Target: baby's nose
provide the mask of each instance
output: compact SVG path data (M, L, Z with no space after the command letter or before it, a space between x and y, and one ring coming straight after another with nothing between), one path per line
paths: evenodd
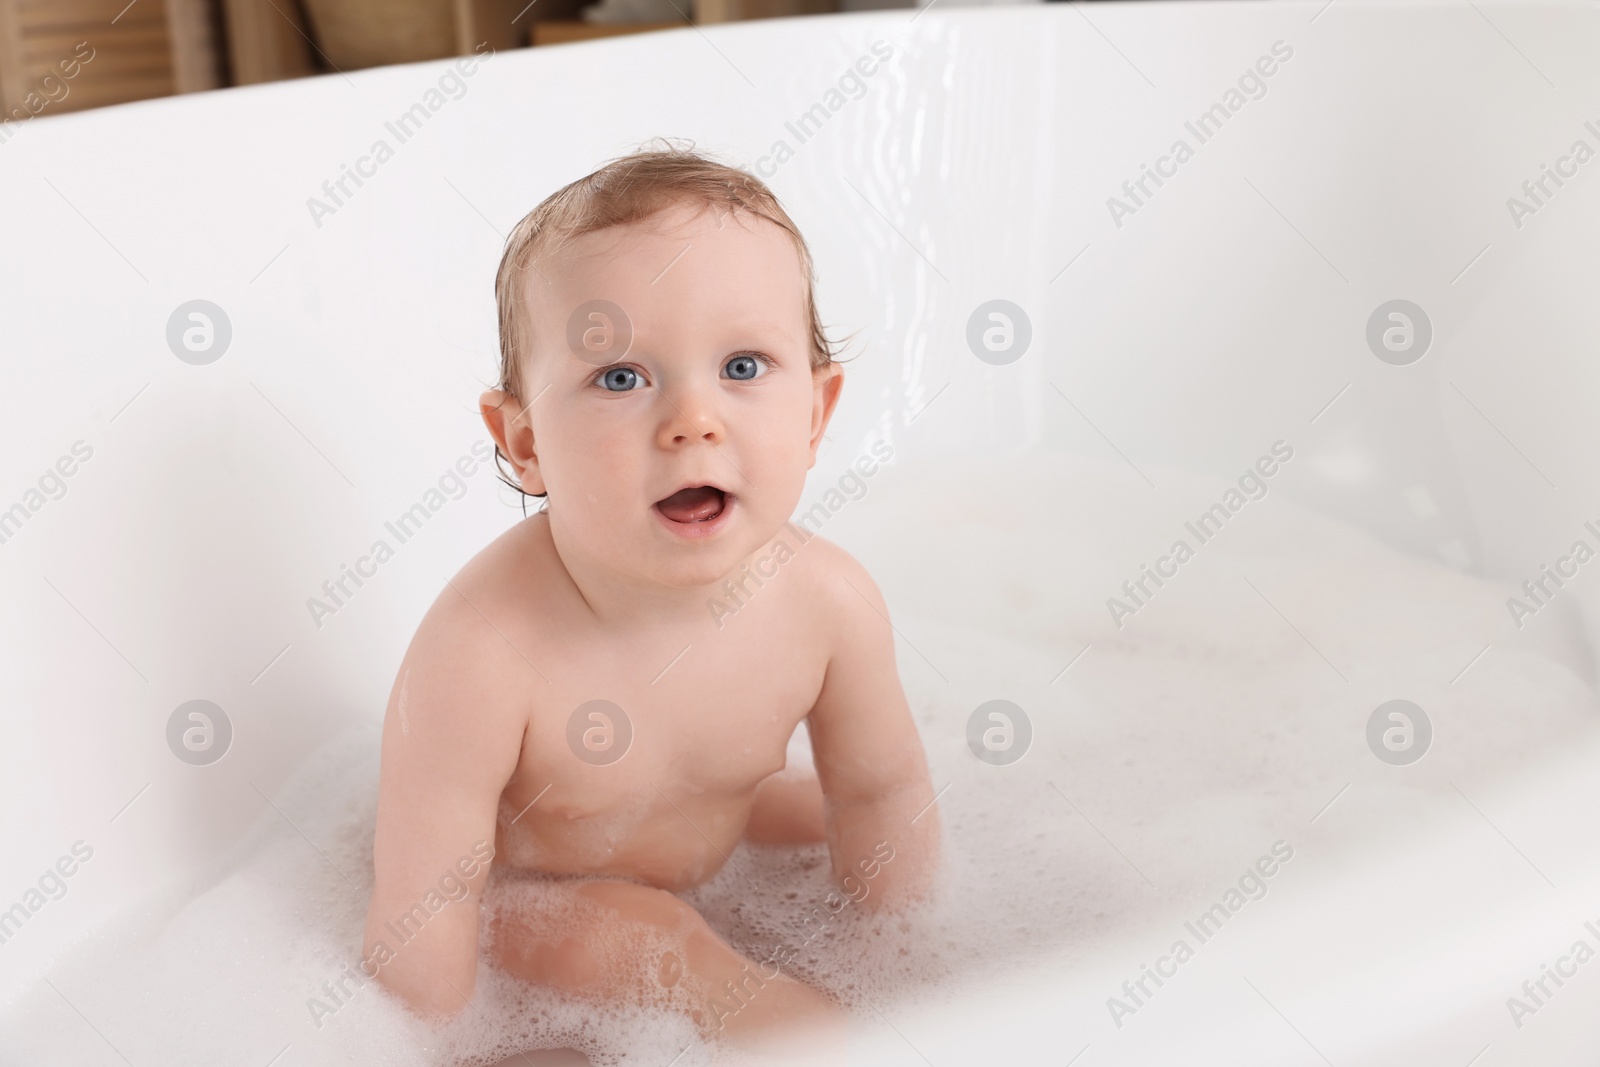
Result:
M660 432L660 442L664 448L696 440L702 440L712 444L722 444L726 436L726 428L721 418L716 400L710 391L691 387L672 390L664 390L660 393L666 406Z

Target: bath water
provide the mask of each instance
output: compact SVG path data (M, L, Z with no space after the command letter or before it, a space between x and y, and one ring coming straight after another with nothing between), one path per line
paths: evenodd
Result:
M894 612L900 672L930 760L946 857L936 898L917 912L884 916L829 898L827 848L739 846L716 878L682 895L751 960L765 960L780 943L797 949L789 973L830 991L868 1028L918 1005L958 1011L967 997L1024 966L1070 970L1081 957L1151 928L1166 932L1209 906L1277 841L1355 863L1385 843L1343 828L1373 819L1308 821L1331 800L1371 813L1468 781L1482 783L1595 730L1590 651L1575 618L1515 633L1503 607L1513 589L1383 545L1366 533L1297 506L1279 484L1240 512L1120 627L1106 604L1227 487L1216 480L1152 467L1158 494L1124 467L1041 453L1005 461L942 465L934 475L887 468L824 532L868 565ZM650 1005L596 1006L533 989L482 962L472 1006L440 1030L419 1022L357 969L370 877L380 735L377 719L338 736L305 761L272 799L296 830L270 808L213 870L139 907L60 957L42 982L0 1009L0 1063L226 1065L488 1065L522 1048L578 1048L595 1064L699 1065L718 1061L684 1017ZM1398 769L1368 751L1366 721L1379 704L1396 697L1427 709L1434 735L1425 759ZM541 884L495 871L485 895L485 915L540 905ZM1003 722L974 712L995 699L1015 706L982 760L970 739ZM1300 871L1290 860L1271 879L1272 893L1291 893ZM790 744L792 769L810 763L803 729ZM981 508L950 488L983 485Z

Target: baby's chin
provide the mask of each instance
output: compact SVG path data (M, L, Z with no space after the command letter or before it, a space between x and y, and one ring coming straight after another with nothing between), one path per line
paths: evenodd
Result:
M769 543L779 532L784 522L754 512L743 498L734 498L734 503L713 531L679 531L667 525L653 509L645 515L646 521L621 532L622 524L597 523L595 528L608 527L603 541L577 534L577 540L590 546L588 554L597 562L613 564L634 579L671 589L714 589L742 571L748 558Z
M722 547L715 551L694 553L694 558L674 558L653 553L636 556L629 560L626 569L632 582L660 589L699 594L709 597L716 597L730 578L740 573L746 554L733 547Z
M789 525L786 517L753 513L747 509L715 537L705 542L685 545L668 542L649 554L648 578L668 587L684 589L710 587L714 596L726 596L729 581L748 595L751 588L758 587L799 550L806 537Z
M720 558L714 560L707 558L694 561L678 561L647 569L641 576L664 587L685 590L715 590L732 574L738 571L742 556L730 553L726 559Z

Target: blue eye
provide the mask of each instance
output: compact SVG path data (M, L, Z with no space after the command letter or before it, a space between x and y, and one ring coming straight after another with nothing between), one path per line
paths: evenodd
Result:
M739 354L730 359L724 368L730 378L737 380L753 380L763 372L763 368L770 368L774 362L764 354L751 352Z
M608 391L619 392L632 391L638 382L642 381L638 373L634 368L626 365L609 367L600 374L597 379L601 386Z

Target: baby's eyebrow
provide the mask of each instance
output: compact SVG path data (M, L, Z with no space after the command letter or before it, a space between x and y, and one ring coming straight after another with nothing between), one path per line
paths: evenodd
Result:
M730 325L741 328L782 331L783 327L780 322L765 315L735 315L728 320Z
M586 379L612 368L631 365L639 361L641 355L637 352L631 352L627 355L605 364L591 364L578 359L569 360L574 376L581 379Z
M732 331L771 340L782 340L787 341L792 339L790 330L779 323L768 319L729 319L726 324Z

